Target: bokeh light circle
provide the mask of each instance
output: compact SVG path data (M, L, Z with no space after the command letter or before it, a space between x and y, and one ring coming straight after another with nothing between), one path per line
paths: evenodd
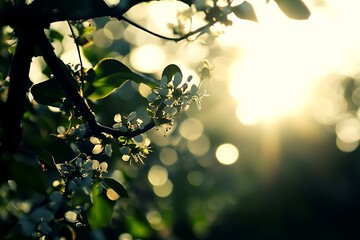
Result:
M168 179L168 171L163 167L159 165L155 165L151 167L148 173L148 179L150 183L154 186L160 186L165 184Z
M218 161L222 164L226 165L230 165L234 163L238 160L239 156L239 152L237 148L233 144L227 143L226 143L219 146L216 151L216 157Z
M201 122L197 119L193 118L189 118L184 121L181 124L179 128L179 131L182 137L186 138L188 140L195 140L199 138L202 135L203 131L203 126Z

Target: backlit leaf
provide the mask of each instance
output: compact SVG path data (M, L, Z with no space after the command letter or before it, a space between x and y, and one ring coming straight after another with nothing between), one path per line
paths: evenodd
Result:
M94 100L100 99L106 97L122 86L125 82L129 80L138 83L142 83L147 85L152 88L153 88L159 85L158 82L146 76L133 72L125 65L116 59L111 58L107 58L100 61L94 68L94 70L96 75L94 81L85 83L85 87L84 96L89 99Z
M300 0L275 0L275 1L284 14L290 18L298 20L301 20L308 19L311 13L307 6Z
M92 229L98 229L103 227L108 226L111 219L115 202L107 198L103 193L99 194L99 184L95 184L92 189L92 193L93 205L88 209L87 213L88 221Z
M36 155L37 158L40 162L45 163L50 166L54 168L54 169L58 169L57 168L55 164L55 161L53 157L49 152L42 150L43 151L39 151Z
M103 183L108 187L113 189L120 197L124 198L128 198L128 194L125 188L118 182L114 179L110 178L104 178Z
M183 76L181 70L178 66L174 64L171 64L169 65L164 69L162 73L162 77L166 76L168 82L170 82L176 73L179 73L180 74L180 78L184 77Z
M137 114L134 110L133 112L130 113L127 118L128 121L131 121L136 118Z
M66 96L59 83L56 78L52 78L48 80L34 85L33 85L30 90L32 95L33 95L35 101L41 104L51 106L57 107L61 105L62 99Z
M14 160L9 164L10 166L11 175L12 175L14 181L18 184L26 188L41 194L46 194L47 189L47 185L48 185L43 174L40 169L40 167L36 167L32 165L24 163L23 162Z
M234 13L238 18L243 19L249 20L257 22L257 17L253 7L249 2L245 1L244 2L238 5L233 7L232 9Z

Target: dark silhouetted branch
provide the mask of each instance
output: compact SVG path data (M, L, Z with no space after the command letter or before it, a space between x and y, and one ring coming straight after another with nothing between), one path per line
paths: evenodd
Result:
M26 94L29 84L29 72L32 58L35 46L35 41L31 27L27 27L15 30L18 37L15 53L12 60L10 72L10 82L8 95L5 107L5 115L3 116L3 132L1 140L0 152L13 152L17 150L21 141L22 134L21 123L24 113Z
M116 138L123 136L130 138L136 136L145 132L149 130L155 126L154 122L152 121L146 125L142 129L138 129L134 131L122 132L118 130L108 127L104 126L100 124L96 121L95 116L91 111L89 107L79 93L72 83L76 81L64 64L59 58L57 58L53 50L53 48L42 29L36 31L37 36L39 36L39 44L42 51L43 58L48 65L54 75L60 82L60 84L70 100L73 102L80 114L88 124L90 129L90 135L98 136L102 133L107 133L111 135Z

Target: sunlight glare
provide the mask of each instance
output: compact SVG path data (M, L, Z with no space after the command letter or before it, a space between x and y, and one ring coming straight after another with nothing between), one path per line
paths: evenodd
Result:
M360 48L358 43L360 39L360 31L354 29L354 16L360 22L360 17L352 12L347 8L339 8L335 1L329 1L327 7L317 7L310 2L308 4L312 12L310 19L305 21L297 21L289 19L281 13L275 3L271 2L267 5L256 1L251 1L258 15L259 23L237 21L232 28L219 38L220 43L238 47L239 55L238 60L233 63L229 70L231 82L229 89L232 96L238 103L236 114L241 123L248 125L264 122L275 121L282 117L297 114L306 107L314 97L315 86L322 80L332 74L353 74L357 71L360 61ZM355 5L360 7L360 3L353 0L351 3L353 10Z
M152 44L148 44L141 46L134 49L130 54L130 62L133 67L137 70L146 73L151 73L159 71L163 68L166 58L166 56L163 49L159 46Z

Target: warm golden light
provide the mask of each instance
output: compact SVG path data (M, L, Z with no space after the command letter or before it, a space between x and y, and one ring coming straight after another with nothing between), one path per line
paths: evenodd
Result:
M156 72L161 70L165 64L165 61L166 57L164 52L162 48L159 46L152 44L148 44L141 46L134 49L130 54L130 62L133 67L137 70L146 73L151 73Z
M151 167L148 173L148 179L150 183L154 186L160 186L165 184L168 179L168 171L163 167L159 165L155 165Z
M163 185L158 186L154 186L153 189L154 193L159 197L165 198L171 194L173 190L173 186L172 182L168 179Z
M233 145L229 143L226 143L219 146L216 151L216 157L218 161L222 164L226 165L230 165L234 163L238 160L239 156L239 152L237 148Z
M182 122L179 128L179 133L180 131L181 136L188 140L195 140L202 136L203 131L203 127L202 123L198 120L194 118L188 118Z
M355 23L360 21L359 15L354 12L355 6L360 7L360 2L353 0L344 4L334 1L326 1L325 5L317 6L308 0L312 14L309 20L303 21L297 21L289 19L282 14L274 2L267 4L260 1L251 1L258 14L259 23L247 22L235 23L232 29L218 39L223 45L237 46L239 50L239 59L230 66L229 74L231 79L229 91L238 104L236 114L241 123L248 125L276 120L279 118L293 114L297 114L313 100L315 87L321 81L333 74L344 75L354 75L358 70L360 59L360 34Z
M108 190L107 188L106 194L109 199L113 201L115 201L119 199L120 197L113 189L109 188Z

